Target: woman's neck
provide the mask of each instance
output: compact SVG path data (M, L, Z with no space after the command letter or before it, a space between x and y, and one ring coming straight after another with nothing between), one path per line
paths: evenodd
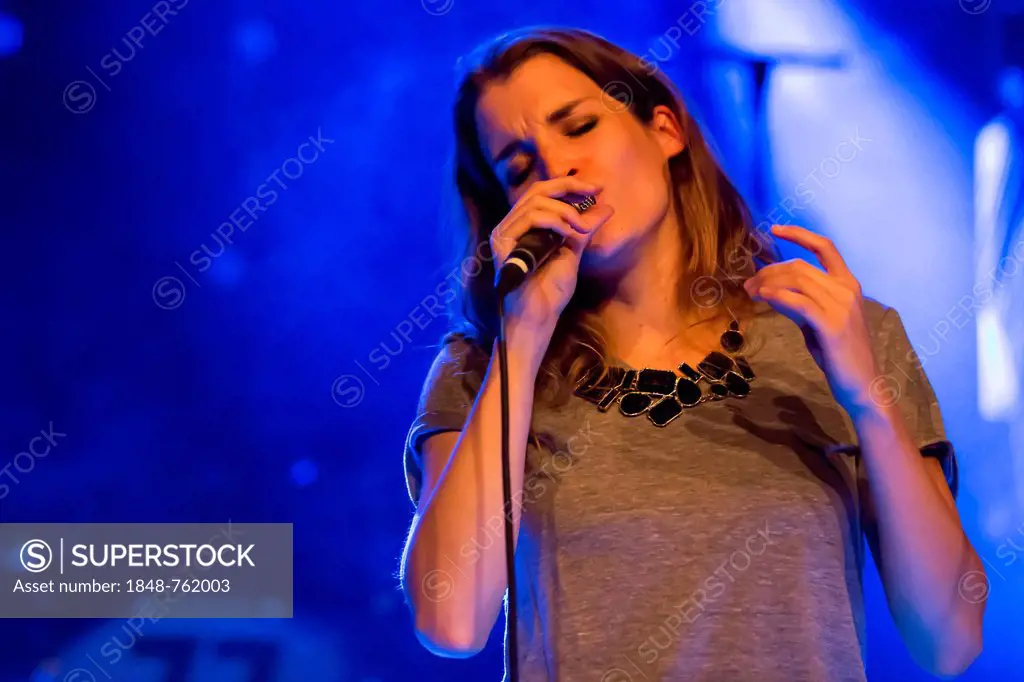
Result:
M722 330L700 323L712 316L710 308L700 306L697 297L685 295L692 287L685 282L681 283L679 273L683 271L685 254L675 221L667 221L634 250L635 258L621 276L616 279L609 294L596 309L596 317L601 326L611 355L634 366L652 366L663 359L676 358L691 360L706 353L716 342Z

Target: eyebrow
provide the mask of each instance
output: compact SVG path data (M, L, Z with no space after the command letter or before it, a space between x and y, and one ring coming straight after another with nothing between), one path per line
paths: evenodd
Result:
M571 112L584 100L581 98L568 102L549 114L546 118L546 122L550 125L556 124L568 117ZM521 144L519 140L514 140L501 149L493 159L493 165L497 165L511 156L515 153Z

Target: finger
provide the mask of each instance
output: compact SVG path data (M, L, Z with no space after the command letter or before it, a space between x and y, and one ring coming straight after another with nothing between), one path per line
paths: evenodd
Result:
M794 259L785 262L768 265L761 269L743 284L749 293L753 293L762 287L795 289L815 296L822 305L845 302L844 287L840 280L827 274L802 259Z
M816 305L827 311L838 307L840 300L837 295L831 292L828 286L810 277L800 273L786 272L776 272L765 277L756 285L750 287L749 291L753 296L757 296L759 292L765 290L789 290L807 297L814 301Z
M510 213L495 230L492 237L496 234L506 252L511 250L518 239L533 226L540 226L529 223L530 217L540 211L560 216L580 235L587 234L601 227L614 211L608 210L597 210L603 205L597 204L585 210L582 214L574 207L562 200L543 196L536 196L521 206L517 214ZM581 195L569 193L575 198ZM528 221L524 226L523 220Z
M582 220L590 225L587 234L588 239L593 237L594 233L606 223L614 215L615 211L614 207L608 204L600 204L600 203L582 213Z
M758 299L765 301L782 314L800 325L808 324L816 330L825 329L826 314L818 303L802 293L786 289L762 288L757 296Z
M498 263L504 263L508 255L515 247L520 238L529 230L536 227L549 229L554 231L571 241L580 240L582 236L562 215L542 209L533 209L506 224L501 225L491 234L491 247Z
M599 204L589 210L584 214L593 224L593 228L579 239L574 241L569 245L574 254L580 256L585 248L588 246L599 228L605 224L614 214L614 207L606 204Z
M596 202L585 207L581 210L567 201L573 201L577 202L581 200L581 195L572 194L567 199L554 199L543 197L539 197L534 200L538 205L558 212L562 215L582 234L587 234L599 228L610 216L613 211L606 211L607 206Z
M584 220L582 215L577 209L561 200L548 197L539 196L534 198L531 202L532 206L538 209L545 210L555 213L563 217L574 229L581 234L585 234L593 228L588 221Z
M855 280L850 270L833 242L828 238L798 226L786 225L772 225L772 233L779 237L797 244L814 253L828 273L841 278L846 281Z
M588 195L600 193L603 188L599 185L585 181L577 176L563 176L533 183L525 192L517 203L521 203L534 196L544 196L554 198L565 196L574 193Z
M561 198L572 194L589 195L596 195L603 190L602 186L587 182L576 176L564 176L549 180L536 182L530 185L526 190L515 202L509 212L509 216L519 213L528 206L535 197Z

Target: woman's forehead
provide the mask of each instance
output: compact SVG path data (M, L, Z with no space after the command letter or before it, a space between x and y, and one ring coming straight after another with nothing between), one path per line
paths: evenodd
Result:
M497 142L499 137L523 134L525 126L544 125L547 118L570 101L591 99L600 96L600 89L586 75L553 56L543 55L529 60L516 68L508 78L488 84L484 89L478 102L476 114L477 124L483 143Z

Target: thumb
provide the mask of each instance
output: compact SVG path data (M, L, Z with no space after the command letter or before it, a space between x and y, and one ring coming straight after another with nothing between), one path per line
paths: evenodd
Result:
M597 204L586 212L585 214L589 221L594 225L594 229L590 231L591 234L602 226L613 215L615 211L614 207L608 204Z
M598 204L586 212L586 216L594 227L585 234L579 242L574 243L572 247L574 251L582 252L590 242L596 232L614 215L615 211L614 207L606 204Z

